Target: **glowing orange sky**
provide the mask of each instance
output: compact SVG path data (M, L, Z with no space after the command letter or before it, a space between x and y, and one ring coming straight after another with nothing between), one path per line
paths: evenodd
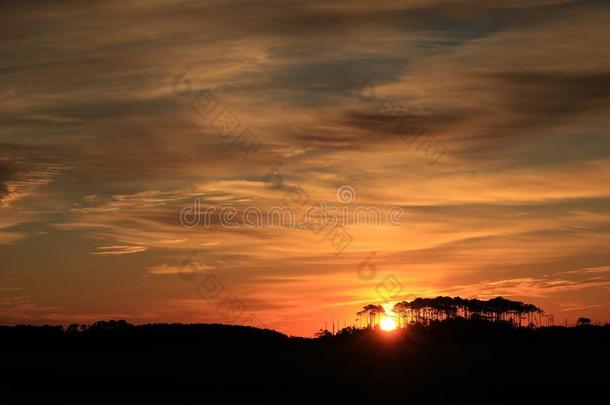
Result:
M379 284L392 279L403 287L395 298L444 295L487 298L498 295L531 302L555 314L556 322L572 321L585 314L596 321L610 321L610 145L608 122L610 102L609 6L600 1L519 1L508 4L468 0L327 3L315 1L114 2L92 5L58 2L2 5L0 75L0 323L66 323L122 318L132 322L257 322L291 334L308 335L333 320L352 323L363 304L380 303ZM306 191L312 206L322 201L349 207L403 208L402 226L346 224L353 242L338 254L325 236L292 225L233 229L218 223L186 229L180 222L180 212L199 198L204 207L235 206L239 219L248 205L264 210L285 205L293 186ZM239 122L238 131L249 130L263 145L252 154L216 130L212 115L203 117L190 105L200 89L207 89L219 104L215 114L228 109ZM402 139L379 106L386 100L395 100L424 126L424 136L442 143L446 152L432 165L425 150ZM227 297L238 300L241 316L234 318L216 307ZM211 278L223 287L217 298L204 297L200 285ZM348 205L337 200L337 188L347 184L355 193ZM369 280L359 277L358 269L372 264L377 272ZM192 276L183 275L187 257Z

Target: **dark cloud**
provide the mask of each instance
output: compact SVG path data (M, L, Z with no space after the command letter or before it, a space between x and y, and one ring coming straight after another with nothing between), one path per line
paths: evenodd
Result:
M378 101L371 105L371 111L352 111L346 112L344 123L350 127L362 129L366 131L368 135L374 137L374 134L385 136L410 135L437 132L443 129L456 125L470 117L468 113L461 113L455 112L443 114L444 113L430 113L424 112L420 109L411 111L409 108L403 108L395 114L377 112L374 110L379 110L384 100ZM374 141L379 141L379 137L375 137Z
M355 97L361 91L367 87L377 86L388 82L395 81L404 70L407 62L405 57L393 56L386 57L364 58L352 58L341 60L322 61L315 63L303 63L288 65L271 73L270 77L277 87L295 90L308 90L316 94L316 98L308 97L319 102L327 92L332 98L329 102L337 102L336 97L346 96Z
M14 179L16 174L16 170L12 163L7 160L0 160L0 202L4 198L9 194L8 182Z
M492 78L499 83L496 84L505 92L504 102L507 108L512 112L521 117L524 122L519 122L515 125L532 124L536 126L536 122L542 125L556 124L582 113L592 113L610 107L610 72L589 72L580 74L561 72L531 72L506 72L493 74Z

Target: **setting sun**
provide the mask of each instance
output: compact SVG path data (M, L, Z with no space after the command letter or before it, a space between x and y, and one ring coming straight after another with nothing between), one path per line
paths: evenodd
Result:
M383 317L380 322L380 328L384 331L390 331L395 330L397 326L396 322L393 318L389 317Z

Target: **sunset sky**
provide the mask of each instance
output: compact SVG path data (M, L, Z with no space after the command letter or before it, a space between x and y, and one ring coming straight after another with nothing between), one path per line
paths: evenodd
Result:
M531 0L504 1L464 0L343 1L203 1L155 0L88 2L66 1L2 2L0 16L0 324L87 323L103 319L125 319L133 323L166 322L214 322L262 325L290 334L309 336L327 322L353 323L363 304L384 302L380 295L393 282L399 294L388 300L445 295L487 299L499 295L540 305L561 325L585 314L597 322L610 321L610 3L603 1ZM209 225L185 226L180 216L195 207L197 197L201 210L233 206L239 219L247 208L287 207L301 212L322 202L351 210L361 207L404 212L398 225L383 222L370 227L349 219L341 229L352 241L339 252L325 228L319 233L292 224L227 227L215 215ZM217 127L225 113L233 120L230 135ZM239 134L261 141L257 147L245 148ZM306 192L307 202L295 201L296 192Z

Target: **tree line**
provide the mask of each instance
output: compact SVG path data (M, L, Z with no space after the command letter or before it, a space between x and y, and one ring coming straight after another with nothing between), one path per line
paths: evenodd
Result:
M396 315L400 327L415 323L428 324L433 321L440 321L453 318L482 319L493 321L506 321L522 327L525 320L528 326L549 326L554 324L553 315L544 313L542 309L534 305L498 297L489 300L469 299L458 297L439 296L435 298L417 298L411 301L400 301L393 306L392 310ZM356 314L366 322L366 327L373 327L379 324L381 317L387 315L385 309L380 305L369 304Z

